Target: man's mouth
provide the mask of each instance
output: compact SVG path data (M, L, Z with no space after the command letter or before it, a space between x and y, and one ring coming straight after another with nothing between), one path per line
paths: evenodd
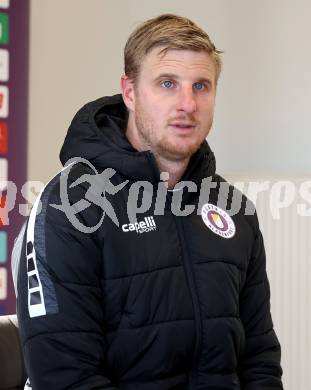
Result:
M195 126L195 124L186 122L174 122L170 123L170 126L181 129L193 129Z

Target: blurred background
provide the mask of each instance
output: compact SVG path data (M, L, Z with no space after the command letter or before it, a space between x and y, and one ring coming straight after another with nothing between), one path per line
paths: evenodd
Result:
M311 51L310 47L311 27L311 2L307 0L263 0L259 1L237 0L168 0L147 1L141 0L65 0L31 0L27 21L29 30L28 131L28 157L24 163L20 159L21 169L27 165L27 179L45 183L61 169L58 155L72 117L83 104L104 95L118 94L120 76L123 71L123 48L129 34L138 23L161 13L170 12L190 17L206 30L218 48L224 51L224 65L218 88L215 121L208 140L216 156L218 172L247 192L250 182L268 183L256 202L260 222L265 239L268 271L271 288L271 301L274 324L283 349L282 361L285 388L291 390L311 390L311 372L309 368L311 361L311 287L310 263L311 243L311 161L310 154L311 132ZM34 195L38 189L34 187L29 189ZM19 36L23 40L27 46L26 36ZM14 158L19 161L20 155L15 153Z

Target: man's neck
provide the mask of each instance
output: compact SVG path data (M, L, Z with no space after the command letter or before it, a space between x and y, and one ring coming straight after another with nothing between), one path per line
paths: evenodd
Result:
M158 167L160 172L166 172L169 174L168 183L168 187L169 189L173 189L178 182L179 182L187 168L189 162L189 158L182 160L175 161L169 160L166 159L161 156L154 154Z
M172 190L180 180L187 168L190 158L190 157L184 159L178 160L174 160L168 159L160 155L154 151L147 145L143 142L141 138L137 136L137 130L130 117L128 123L126 131L126 136L131 145L138 151L143 151L150 150L153 154L160 172L168 172L169 176L168 183L168 188Z

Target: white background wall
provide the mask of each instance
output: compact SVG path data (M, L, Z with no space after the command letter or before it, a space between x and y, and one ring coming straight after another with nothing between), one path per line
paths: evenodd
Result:
M257 0L252 1L246 0L158 0L154 2L142 0L65 0L31 0L30 102L29 179L46 181L60 169L58 154L72 116L82 104L97 97L119 92L119 79L122 72L122 50L128 35L138 22L165 12L172 12L192 18L206 30L219 48L224 50L224 68L219 85L215 121L209 141L216 154L218 172L232 179L244 177L255 179L259 177L289 178L294 181L300 177L310 178L311 164L310 152L311 130L311 52L310 48L311 28L311 2L307 0ZM263 216L263 230L267 232L266 243L268 254L273 254L274 258L268 258L268 269L270 276L273 302L282 302L274 309L274 321L284 347L283 359L285 371L284 380L289 390L311 390L311 378L308 368L311 347L309 338L305 340L300 337L308 332L307 324L311 323L309 307L301 307L298 315L296 302L293 298L294 286L299 286L299 277L303 278L302 289L296 299L311 297L307 287L311 280L310 266L300 269L299 263L309 264L310 254L307 249L303 252L296 233L293 240L287 231L286 243L291 255L285 262L281 256L284 251L284 240L278 236L277 244L267 218ZM285 223L293 226L301 232L306 223L310 228L310 220L294 215L289 220L285 219L273 226L279 230ZM295 284L291 282L292 269L296 269ZM281 269L285 272L286 280L279 277ZM297 321L286 324L292 318L299 319L299 329ZM299 331L300 343L294 343ZM303 359L303 365L297 365L297 361Z
M127 15L126 1L120 0L109 1L103 0L31 0L30 73L29 162L28 167L29 179L47 182L61 167L58 157L59 151L65 136L69 124L74 114L83 104L100 96L113 94L119 92L119 78L122 71L122 49L126 39Z

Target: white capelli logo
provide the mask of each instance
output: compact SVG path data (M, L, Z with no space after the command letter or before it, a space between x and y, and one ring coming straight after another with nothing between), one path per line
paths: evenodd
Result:
M202 219L206 225L211 231L220 236L228 239L233 237L235 233L236 229L235 230L235 225L232 219L225 211L218 207L212 204L208 203L203 205L201 212Z
M122 224L122 230L125 232L136 231L137 234L145 233L156 230L156 224L153 217L151 216L149 217L145 217L143 221L126 224Z

